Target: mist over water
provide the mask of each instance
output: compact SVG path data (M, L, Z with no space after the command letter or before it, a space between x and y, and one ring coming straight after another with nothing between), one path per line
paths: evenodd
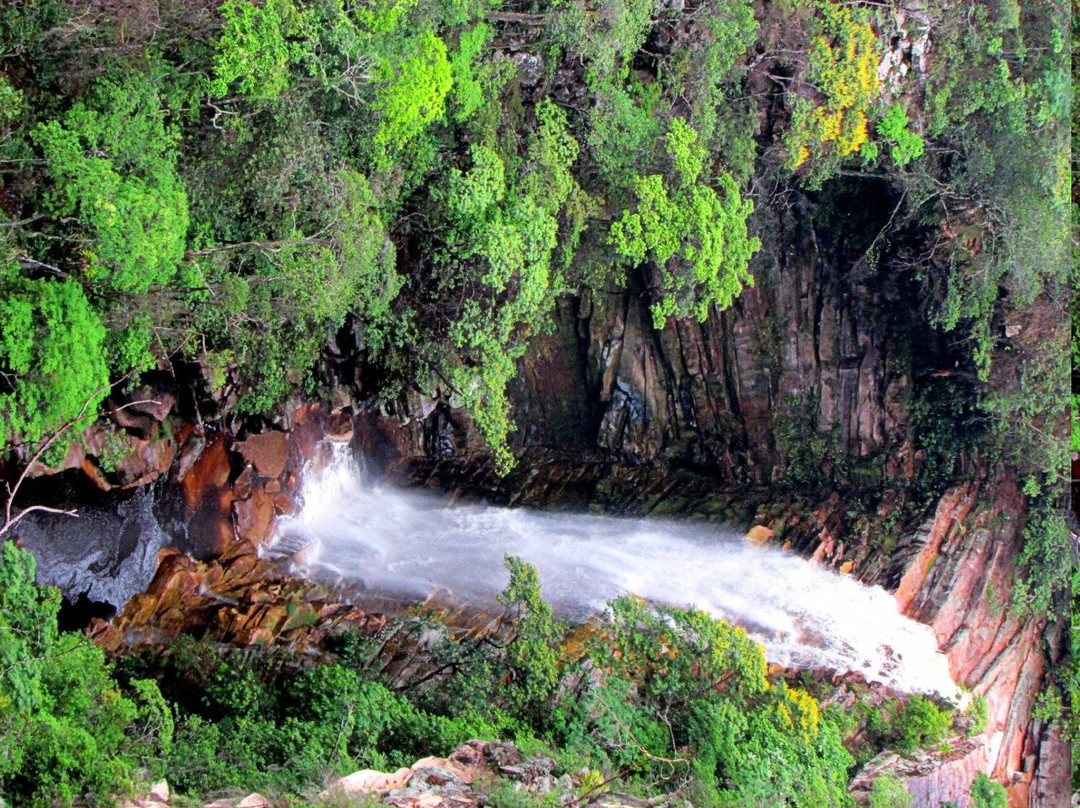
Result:
M929 627L902 616L889 593L820 568L796 556L775 549L754 547L735 531L703 523L556 513L482 505L457 505L432 494L404 491L367 479L356 462L343 449L323 472L305 480L303 506L296 516L282 521L267 553L293 556L293 573L323 580L359 583L374 593L420 600L439 587L461 601L489 606L508 581L503 555L517 555L537 566L545 598L566 618L582 618L603 610L609 599L627 593L680 606L692 605L746 628L765 648L769 661L792 667L854 672L905 692L935 692L954 698L958 692Z

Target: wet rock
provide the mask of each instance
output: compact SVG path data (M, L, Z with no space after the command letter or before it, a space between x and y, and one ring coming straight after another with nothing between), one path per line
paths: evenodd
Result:
M110 476L115 477L117 487L127 488L149 484L169 472L176 454L176 445L171 437L150 441L132 437L128 439L128 449Z
M771 541L776 535L775 531L770 528L763 525L755 525L746 534L747 540L752 544L756 546L763 546Z
M327 421L326 435L331 441L346 443L351 441L354 435L354 429L352 417L344 412L337 411L331 414Z
M181 488L188 516L187 534L192 540L183 548L195 555L205 557L220 553L234 538L231 508L234 496L229 484L232 469L224 435L217 434L210 439L181 482Z
M232 448L241 455L246 463L250 464L260 476L270 478L279 478L285 469L289 454L289 437L285 432L271 431L248 437L245 441L234 444Z
M173 549L162 551L157 572L146 592L131 599L112 624L95 623L92 635L105 649L115 652L126 645L155 644L186 633L205 635L213 640L238 644L286 644L305 647L318 647L337 632L349 629L370 635L385 626L385 618L332 599L315 584L276 574L270 562L259 558L252 543L240 540L230 545L218 560L199 562Z
M274 495L268 493L260 482L254 485L246 499L233 501L234 526L237 536L256 545L260 545L266 541L272 533L276 515Z

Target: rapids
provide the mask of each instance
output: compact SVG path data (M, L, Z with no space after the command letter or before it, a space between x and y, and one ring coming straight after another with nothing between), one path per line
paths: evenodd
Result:
M582 619L603 609L610 598L628 593L681 606L692 605L745 628L764 645L769 661L788 667L853 672L903 692L936 692L955 700L958 692L930 628L901 615L890 593L831 572L784 551L750 545L737 531L706 523L623 518L454 503L433 494L399 490L369 477L343 449L325 469L305 480L303 504L297 515L283 520L265 553L291 557L292 573L326 581L358 584L375 594L420 599L441 588L462 602L489 606L508 581L503 555L516 555L537 566L545 598L567 619Z

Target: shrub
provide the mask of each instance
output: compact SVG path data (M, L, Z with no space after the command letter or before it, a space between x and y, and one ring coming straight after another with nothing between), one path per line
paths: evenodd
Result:
M78 284L69 281L35 280L15 277L7 281L0 272L0 405L0 445L13 440L25 444L40 441L82 414L92 419L97 413L97 407L107 394L109 377L104 357L106 330Z
M647 259L659 269L659 288L653 291L656 300L651 306L654 328L661 329L669 316L694 316L703 322L712 305L725 309L753 279L748 270L749 258L760 248L760 240L748 235L747 220L753 209L752 201L742 198L734 179L726 172L717 178L718 191L701 179L705 168L706 151L697 141L697 132L681 118L673 118L667 133L667 153L674 169L666 177L655 174L637 178L633 183L637 204L611 225L610 242L620 256L632 264L639 264Z
M1005 808L1008 804L1008 796L1005 787L992 780L983 772L979 772L972 784L971 788L972 808Z
M926 697L916 694L898 710L893 722L893 735L896 747L902 753L909 754L917 749L932 746L945 738L950 730L952 721L952 711L939 709Z
M914 808L915 804L914 798L908 793L901 782L894 775L884 775L875 780L870 793L869 804L870 808Z
M166 749L171 720L152 681L137 684L134 701L119 690L101 651L82 636L57 632L59 596L55 589L34 587L34 558L9 541L0 548L0 783L0 797L33 808L71 804L87 795L92 802L106 802L130 788L130 775L136 761L150 750Z
M80 229L69 233L80 249L83 276L92 283L118 292L143 293L171 282L185 253L188 222L188 201L185 189L176 172L175 134L165 126L160 100L151 76L135 74L102 77L86 101L80 101L59 120L51 120L34 128L33 138L43 151L54 188L44 199L45 209L58 218L72 217Z

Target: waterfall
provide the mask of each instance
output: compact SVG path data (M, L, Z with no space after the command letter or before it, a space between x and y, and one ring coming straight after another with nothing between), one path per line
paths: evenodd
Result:
M781 550L750 545L737 531L706 523L549 512L474 504L456 504L430 493L401 490L369 478L343 448L323 471L305 480L303 505L295 516L282 520L266 553L291 556L293 573L313 578L361 585L371 592L420 600L436 589L446 590L457 600L489 606L508 581L503 555L517 555L538 568L544 596L565 619L582 618L603 610L609 599L627 593L680 606L692 605L745 628L765 647L768 660L786 667L853 672L903 692L933 692L955 700L959 694L930 628L900 614L895 601L886 591L834 573Z

